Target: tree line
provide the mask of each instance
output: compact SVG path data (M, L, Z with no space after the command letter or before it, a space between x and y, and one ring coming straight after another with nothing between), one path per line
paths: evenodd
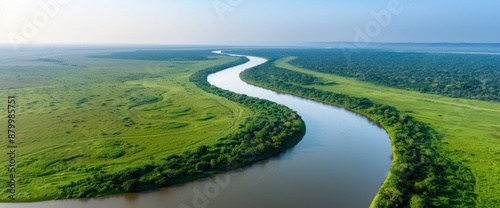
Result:
M91 55L86 57L93 58L120 59L139 60L164 61L199 61L210 60L214 58L209 58L211 52L207 50L137 50L135 51L119 52L107 55Z
M484 100L500 101L500 55L449 54L402 52L391 52L372 50L365 50L347 55L340 50L309 50L306 52L300 52L297 59L290 62L294 65L321 72L335 74L390 87L419 91L425 93L444 95L451 97Z
M380 197L376 201L376 207L474 207L476 198L474 192L475 178L471 171L460 163L452 160L445 155L440 146L440 137L433 129L411 116L403 114L394 107L375 103L366 98L360 98L338 93L329 92L307 87L298 82L291 81L302 78L302 73L276 67L273 62L269 62L243 72L241 76L244 80L268 88L300 96L306 98L346 108L362 114L375 120L392 132L391 139L395 159L390 170L391 175L379 192ZM286 78L288 81L283 81L282 74L296 78Z
M376 50L309 49L261 49L259 50L240 50L235 52L249 55L262 56L272 59L292 56L299 57L289 62L293 65L324 73L329 73L352 78L380 85L402 89L417 91L424 93L442 95L450 97L495 101L500 101L500 56L496 55L474 54L432 53L406 52L395 52Z

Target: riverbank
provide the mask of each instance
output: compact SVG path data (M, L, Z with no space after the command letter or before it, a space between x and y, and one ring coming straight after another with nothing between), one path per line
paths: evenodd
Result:
M297 115L289 114L296 118L299 114L308 125L307 131L301 142L293 146L293 142L287 143L293 147L275 157L252 164L243 169L229 172L148 193L122 194L98 198L50 201L30 204L7 204L8 208L37 207L67 207L84 208L89 206L114 208L133 207L177 207L182 204L192 207L192 199L209 196L210 207L279 207L300 208L310 206L327 207L333 204L340 207L367 207L386 177L390 164L390 143L386 132L365 118L340 108L329 106L316 102L278 93L247 85L238 78L239 71L266 62L262 59L248 57L252 61L241 66L221 71L208 78L211 84L245 95L237 96L238 100L251 96L258 97L288 106L297 111ZM228 185L213 187L220 178L226 178ZM284 135L289 131L275 126L274 130ZM193 150L202 154L208 149L208 155L213 152L211 148ZM260 124L264 121L273 121L272 116L268 116L255 124ZM229 139L222 143L233 144L235 140ZM249 145L250 149L258 149L259 145ZM171 157L168 161L178 160L183 158ZM237 138L245 138L245 135L233 135ZM200 197L199 191L209 194ZM254 103L257 108L260 103ZM278 110L277 114L284 114ZM241 155L247 154L241 151ZM273 138L278 141L278 137ZM203 168L201 163L199 168Z
M245 86L241 88L233 88L231 89L242 93L249 93L250 95L262 97L272 100L279 103L281 99L275 98L270 95L268 95L262 96L263 92L257 93L252 92L255 91L259 91L256 87L250 86ZM224 77L230 78L231 76L231 79L239 79L239 75L238 77L239 72L242 72L242 75L247 73L247 71L252 70L254 69L253 68L244 71L240 70L236 70L236 69L231 73L224 74ZM282 92L285 94L289 94L288 92L281 90L278 88L269 88L264 85L257 84L253 82L246 80L244 80L248 82L247 83L254 84L257 86L267 89L272 89L273 92L278 92L278 93ZM307 98L307 100L312 100L323 103L327 103L321 100L313 99L296 94L293 95L295 96L283 96L285 97L298 97ZM294 109L301 104L293 104L289 102L285 102L287 106L293 106L290 108ZM351 112L361 115L363 115L363 118L371 118L364 114L354 111ZM373 199L373 196L378 192L374 191L372 196L368 199ZM261 58L254 57L252 58L256 60L256 61ZM380 186L379 184L375 190L379 190ZM280 74L276 76L278 76L282 77L283 75L284 74ZM323 158L328 158L328 156L323 156ZM232 77L236 74L236 78ZM370 119L374 121L378 119ZM328 103L328 105L331 106L331 103ZM362 141L365 142L369 142L366 140ZM369 206L369 203L366 205L364 206ZM390 169L389 168L388 166L386 170ZM261 66L257 66L258 69ZM339 106L341 105L333 105L335 106ZM387 177L382 178L385 180L386 178ZM335 195L331 196L335 198ZM348 139L353 139L351 138L345 138ZM346 205L349 206L354 206L352 205ZM284 95L282 95L278 96L280 97ZM277 82L272 82L275 83L279 83ZM223 76L222 74L219 76ZM332 107L330 108L334 108L336 107ZM330 124L334 126L336 125ZM351 167L347 168L350 169ZM238 85L240 85L239 82ZM390 144L387 145L390 146ZM334 194L333 191L332 194ZM265 65L268 63L264 64ZM337 159L339 158L334 158ZM334 178L329 178L332 179Z
M464 168L461 164L451 160L441 151L439 141L440 137L433 129L410 116L401 114L398 110L393 107L374 103L365 98L358 98L332 92L323 91L310 87L303 87L298 82L305 77L302 73L291 72L281 68L276 68L272 62L244 72L241 76L246 80L251 80L258 85L319 101L344 107L365 115L378 122L388 130L392 137L393 152L395 156L390 175L371 206L382 207L397 207L411 204L416 205L445 206L474 206L475 202L474 194L474 178L468 169ZM459 191L451 191L448 187L461 187ZM284 73L288 77L283 77Z
M200 146L196 150L170 156L160 159L160 162L156 162L113 173L100 173L86 179L73 182L69 185L59 187L61 191L59 199L102 196L112 193L138 192L166 186L213 175L242 167L278 154L298 143L305 133L305 124L296 113L284 106L275 104L269 101L241 95L212 86L208 83L207 78L210 74L235 66L243 64L249 60L243 57L238 60L230 63L197 71L196 73L192 74L189 80L205 91L217 95L244 106L253 111L254 116L248 117L245 123L240 125L240 132L227 136L218 140L215 145ZM282 130L287 134L280 134Z
M500 171L499 166L494 165L499 159L500 143L496 138L500 138L498 134L500 119L500 103L447 97L385 87L359 81L352 78L348 78L313 71L294 66L289 63L295 57L287 57L277 61L275 66L323 78L338 83L334 86L307 86L327 91L368 98L373 101L397 107L402 113L413 116L437 131L441 138L440 143L445 154L455 161L463 164L471 171L476 182L475 187L475 193L470 195L477 195L477 207L492 207L500 202L500 198L497 194L500 190L500 184L498 180Z
M0 71L13 78L11 82L2 82L0 95L5 96L16 95L22 104L17 114L19 129L18 134L19 138L16 152L23 153L16 155L16 200L9 199L10 189L0 189L3 202L26 202L52 200L58 197L60 193L59 187L101 173L111 173L148 164L153 160L195 149L203 145L213 145L220 138L239 131L239 125L245 122L246 118L254 114L251 110L228 100L205 92L189 81L189 75L201 69L229 63L238 59L231 57L216 57L209 52L193 51L190 57L209 55L211 59L182 61L154 61L120 60L100 58L88 58L77 50L68 49L67 54L54 56L51 60L38 58L43 55L53 53L49 50L7 60L0 64ZM9 179L10 172L5 168L0 170L0 178ZM9 165L7 158L1 158L1 165ZM24 70L7 70L11 67ZM26 77L15 80L14 77Z

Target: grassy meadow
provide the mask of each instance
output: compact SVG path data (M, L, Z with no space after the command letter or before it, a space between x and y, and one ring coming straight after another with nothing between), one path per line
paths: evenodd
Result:
M207 93L189 81L189 77L196 71L238 60L234 57L213 56L206 60L171 60L167 61L149 60L135 60L92 58L82 54L67 54L46 58L35 56L21 56L11 59L0 61L0 97L5 98L12 95L17 97L17 118L16 122L17 138L17 201L35 201L53 198L58 195L58 186L88 177L97 172L113 172L148 163L155 159L195 149L202 145L213 145L218 139L237 131L239 127L253 112L249 109L219 96ZM0 181L6 182L9 178L7 168L0 168ZM8 166L8 155L0 158L0 166L4 167ZM0 193L7 196L9 190L1 188ZM1 109L5 112L7 107L6 103ZM5 196L2 201L9 200Z
M411 115L438 131L443 136L442 145L452 159L459 161L471 169L476 178L476 190L478 202L478 207L494 207L500 204L500 162L500 103L446 97L380 86L334 75L316 72L294 66L288 63L296 57L288 57L276 61L276 66L322 78L327 82L333 82L337 84L328 86L320 85L308 85L303 87L313 87L317 89L350 95L357 97L364 97L378 103L394 106L404 114Z

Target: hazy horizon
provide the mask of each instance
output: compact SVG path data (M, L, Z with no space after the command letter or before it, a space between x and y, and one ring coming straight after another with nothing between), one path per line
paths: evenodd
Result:
M18 45L23 44L113 44L162 45L280 45L323 42L428 43L500 43L500 28L496 22L500 17L497 11L500 6L500 2L493 2L482 0L471 3L446 0L440 2L403 0L385 0L348 2L336 0L294 1L276 0L272 1L256 0L251 1L243 0L173 1L145 0L147 1L119 0L98 1L94 0L0 0L0 44Z

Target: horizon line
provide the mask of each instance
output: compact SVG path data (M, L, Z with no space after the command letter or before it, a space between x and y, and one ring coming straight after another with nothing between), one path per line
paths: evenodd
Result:
M22 43L18 46L26 46L35 45L39 46L43 45L64 46L97 46L101 45L120 46L291 46L311 44L343 44L341 43L359 44L360 42L346 41L311 41L309 42L304 42L272 43L256 42L252 43L248 42L234 43L68 43L64 42L60 43L39 43L35 42L31 43ZM362 42L360 43L367 44L463 44L486 45L493 45L500 44L500 42L429 42L395 41L389 42ZM12 43L0 42L0 46L9 46L13 45Z

